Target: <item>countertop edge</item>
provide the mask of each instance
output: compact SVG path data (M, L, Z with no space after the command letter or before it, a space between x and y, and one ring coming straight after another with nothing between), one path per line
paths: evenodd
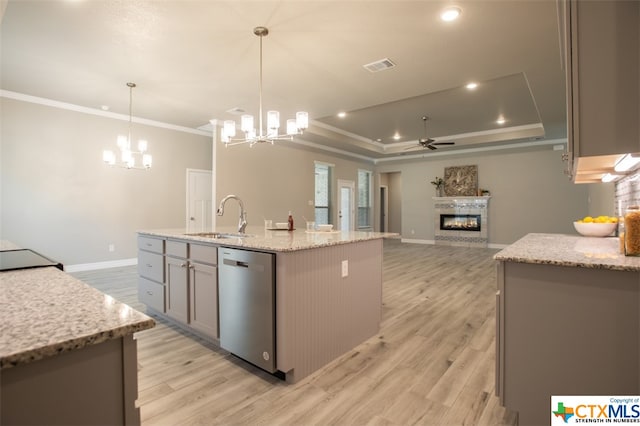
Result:
M529 233L493 256L494 261L560 266L619 271L640 272L640 258L625 256L619 252L619 242L617 238L607 238L585 237L575 235L559 234Z
M102 343L111 340L127 336L135 333L141 331L155 327L156 323L155 320L149 317L148 319L124 326L98 332L41 347L31 349L6 355L0 358L0 370L6 369L51 357L57 355L74 351L85 347Z
M396 233L385 233L365 231L347 231L340 233L325 233L319 232L307 233L303 230L293 231L273 231L268 238L260 235L260 229L254 229L247 232L248 237L217 239L188 234L196 232L189 232L183 229L163 229L147 230L136 230L137 234L155 237L177 239L205 243L220 246L226 246L258 250L279 253L292 252L361 242L387 238L396 238L400 235ZM223 229L219 232L234 232L227 229Z

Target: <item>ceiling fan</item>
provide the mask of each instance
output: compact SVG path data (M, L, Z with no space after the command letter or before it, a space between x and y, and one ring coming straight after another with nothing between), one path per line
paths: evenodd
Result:
M427 148L431 150L436 150L438 145L454 145L456 142L437 142L433 139L427 137L427 122L430 118L424 115L422 118L424 124L424 128L425 138L418 139L418 144L423 148ZM412 149L414 148L409 148Z

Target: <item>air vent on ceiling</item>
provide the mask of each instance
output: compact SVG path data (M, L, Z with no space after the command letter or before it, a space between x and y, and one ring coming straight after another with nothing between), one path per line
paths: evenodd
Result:
M235 107L225 111L228 113L236 115L240 115L245 113L245 110L241 108L237 107Z
M396 66L394 62L387 58L385 58L365 65L363 65L364 68L373 73L385 70L392 68Z

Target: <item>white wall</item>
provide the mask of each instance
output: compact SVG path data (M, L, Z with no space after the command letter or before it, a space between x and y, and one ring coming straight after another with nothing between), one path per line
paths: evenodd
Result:
M401 164L382 164L377 167L378 172L402 172L402 236L407 239L434 240L434 214L432 200L436 190L430 183L436 176L443 177L444 168L449 166L478 165L479 187L490 190L492 196L489 209L490 219L489 244L510 244L530 232L557 233L575 233L571 222L585 215L588 210L588 186L572 184L563 173L563 164L557 151L540 150L536 151L496 151L489 154L442 157L430 157L426 155L423 159Z
M1 98L0 183L0 239L7 239L25 248L31 248L67 265L73 265L133 258L137 257L136 230L185 226L186 168L211 169L211 137L137 124L133 125L133 139L146 138L154 161L152 169L148 171L111 168L102 163L102 149L114 149L117 134L126 134L128 123L120 120L9 99ZM115 252L108 252L109 243L115 246Z

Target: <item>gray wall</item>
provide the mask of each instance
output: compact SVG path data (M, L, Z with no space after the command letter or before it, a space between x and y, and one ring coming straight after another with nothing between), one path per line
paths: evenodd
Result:
M382 164L377 167L377 172L402 172L402 237L408 239L433 240L434 214L432 200L436 190L429 182L437 176L442 177L447 166L478 165L479 187L491 190L489 244L510 244L530 232L557 233L575 233L571 222L585 215L588 210L588 186L571 184L564 174L559 151L546 150L518 152L506 151L444 158L425 156L422 160L401 164Z
M135 230L184 227L186 168L212 169L211 137L134 124L133 138L147 137L155 166L149 171L131 171L105 166L101 161L101 150L114 147L117 134L126 132L127 122L120 120L2 98L0 159L1 195L0 238L37 250L69 265L133 258L136 254ZM509 244L529 232L553 232L574 233L571 222L593 210L595 205L609 205L606 189L593 185L573 185L563 174L558 151L497 152L475 156L436 157L398 164L385 163L375 166L368 162L341 158L287 143L273 145L227 147L217 146L216 205L225 194L234 193L245 199L250 225L262 225L264 217L283 222L291 209L298 228L302 227L303 217L313 218L314 180L314 160L335 164L332 184L334 205L336 201L336 181L340 179L356 181L358 168L374 171L374 193L377 198L380 173L389 173L390 230L401 232L405 239L433 240L433 212L431 198L436 193L429 181L442 174L446 166L478 164L480 186L491 191L490 215L492 224L489 237L492 244ZM234 226L237 222L237 207L230 204L224 217L217 224ZM379 207L376 199L374 223L377 228ZM108 252L109 243L115 245L115 252ZM338 221L334 210L332 222Z
M293 213L295 228L304 229L304 217L313 221L314 213L315 161L333 164L332 189L332 197L333 207L337 202L337 179L357 181L357 169L375 170L370 162L347 160L293 146L289 143L261 144L251 147L244 145L225 148L220 142L216 148L217 161L216 206L223 197L229 194L235 194L243 200L247 212L249 226L256 225L262 226L265 218L278 222L286 222L289 209ZM217 226L235 226L238 220L238 211L234 201L229 201L228 211L225 207L225 216L217 218ZM337 211L332 211L332 223L337 224Z
M0 147L1 205L0 238L10 240L23 247L36 250L68 265L83 264L136 257L136 230L185 226L186 168L211 169L211 137L137 124L133 125L133 139L146 138L149 142L149 151L153 156L153 168L148 171L111 168L102 163L102 149L114 149L117 134L126 134L128 122L119 120L14 100L1 98L1 136ZM115 244L115 252L108 251L109 244Z
M604 183L588 184L589 202L589 206L588 215L595 217L601 215L614 216L616 215L615 190L615 183L612 182L608 183Z

